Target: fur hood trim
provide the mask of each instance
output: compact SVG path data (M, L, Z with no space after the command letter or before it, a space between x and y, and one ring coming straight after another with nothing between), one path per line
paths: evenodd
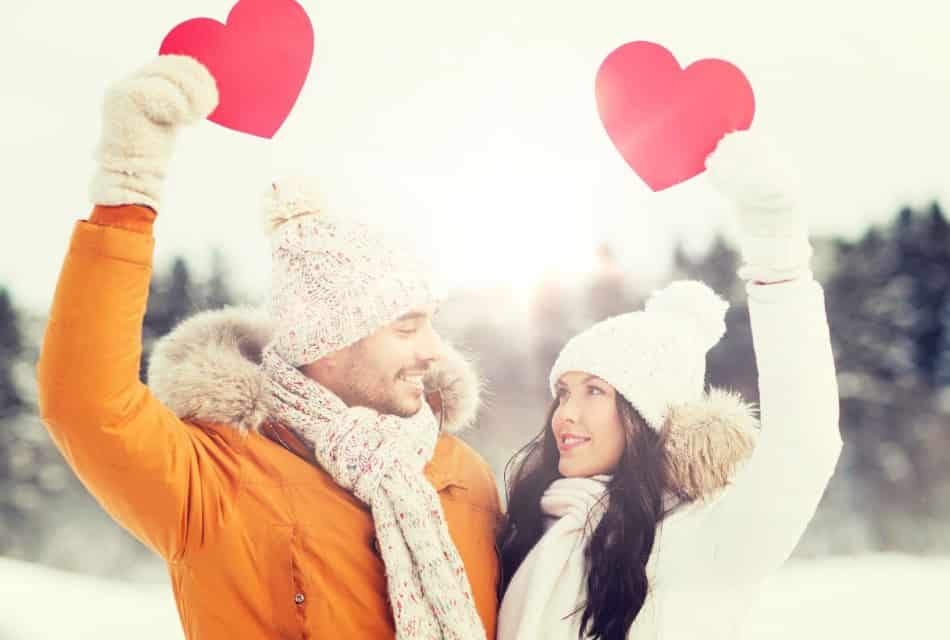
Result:
M672 471L672 482L681 496L691 501L705 500L713 496L730 483L736 471L752 452L760 428L754 406L744 403L739 393L711 387L700 400L675 407L670 410L663 428Z
M182 322L170 333L155 344L148 367L148 384L155 396L181 418L231 425L243 432L259 430L269 418L268 400L265 381L259 367L263 350L273 334L273 326L265 310L251 307L229 307L224 309L202 312ZM473 366L456 348L446 345L444 357L429 372L424 380L427 395L437 393L440 398L443 430L456 434L473 423L479 406L481 384Z

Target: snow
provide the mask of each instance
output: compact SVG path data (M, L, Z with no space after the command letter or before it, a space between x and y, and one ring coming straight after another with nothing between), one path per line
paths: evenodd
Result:
M106 640L134 638L138 640L171 640L183 638L170 588L167 584L144 585L105 580L56 570L38 565L0 558L0 640L48 640L54 638L69 638L73 640Z
M767 640L836 639L887 640L898 637L937 638L950 637L950 626L943 614L943 601L950 585L950 557L929 558L899 555L870 555L862 556L792 561L767 584L747 623L745 639ZM141 640L182 638L174 603L167 584L143 585L96 579L11 560L0 558L0 640L28 640L67 637L71 640L104 640L134 638Z
M950 586L950 557L922 557L884 554L790 562L767 584L759 601L747 621L745 638L759 640L842 639L881 640L899 638L950 638L950 626L943 609Z

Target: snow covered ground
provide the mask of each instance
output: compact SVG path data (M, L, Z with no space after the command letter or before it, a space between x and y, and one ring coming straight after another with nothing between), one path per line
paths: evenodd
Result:
M759 640L846 639L879 640L907 637L920 638L950 638L950 624L943 608L950 585L950 558L924 558L896 555L875 555L789 563L768 585L749 620L745 638ZM140 585L94 579L0 558L0 640L43 640L65 638L72 640L172 640L182 638L173 601L167 585Z
M945 609L950 586L950 557L937 558L896 555L870 555L788 563L769 583L747 621L745 638L749 640L832 640L892 640L896 638L950 640L950 622Z
M68 638L72 640L179 640L183 638L170 588L168 584L144 585L105 580L50 569L46 567L0 558L0 640L51 640Z

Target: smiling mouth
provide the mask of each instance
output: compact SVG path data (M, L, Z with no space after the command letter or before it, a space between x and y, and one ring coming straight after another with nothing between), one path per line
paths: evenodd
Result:
M421 373L404 373L397 377L398 380L407 384L415 391L421 393L424 389L424 382L423 384L424 373L420 372Z
M591 438L572 434L563 434L559 436L557 441L560 452L565 453L573 450L590 442Z

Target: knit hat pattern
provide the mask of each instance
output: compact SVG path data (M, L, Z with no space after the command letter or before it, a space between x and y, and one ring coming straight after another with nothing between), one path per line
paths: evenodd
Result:
M405 314L439 302L445 297L445 288L428 264L410 243L372 227L365 221L329 213L325 201L312 179L292 178L273 183L264 195L263 212L264 229L270 235L272 250L272 270L270 312L275 323L274 348L292 366L303 366L355 343Z

